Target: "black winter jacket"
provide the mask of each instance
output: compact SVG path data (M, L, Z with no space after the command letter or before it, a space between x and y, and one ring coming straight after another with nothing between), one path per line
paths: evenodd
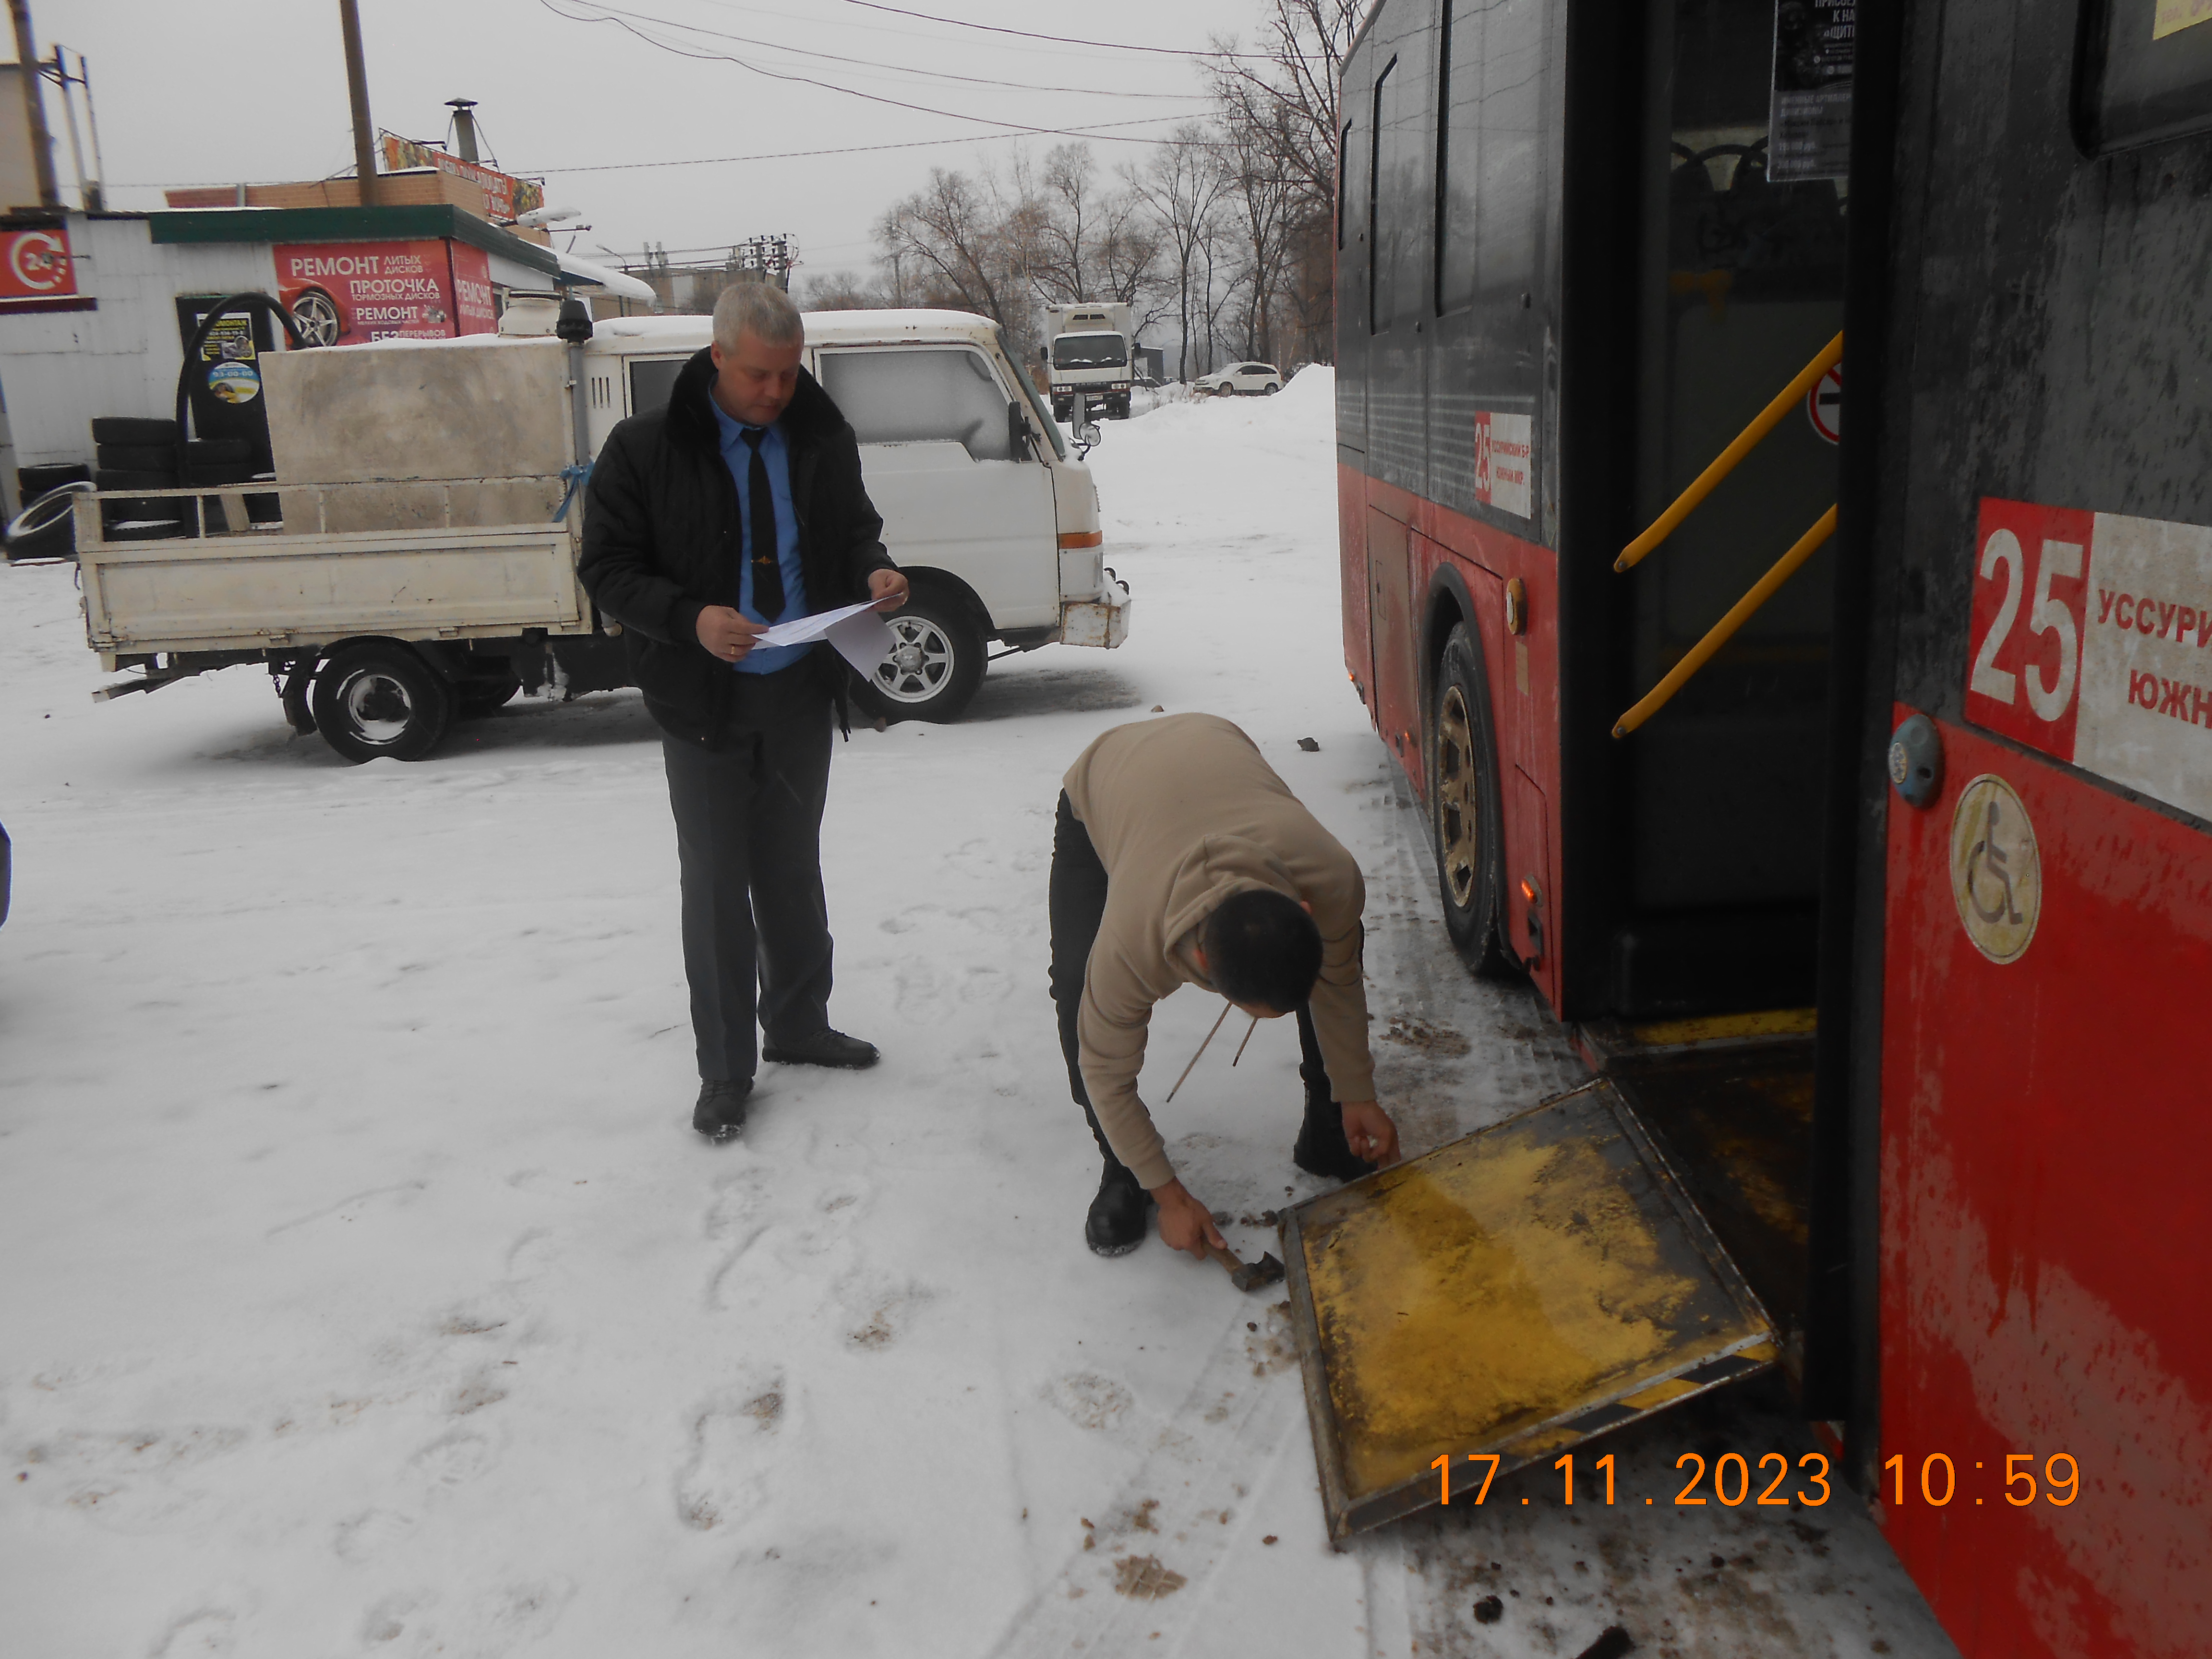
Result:
M723 457L708 390L715 374L708 351L702 349L681 370L665 408L626 418L609 435L590 476L579 575L599 611L622 623L630 672L656 721L671 735L717 749L724 740L735 672L697 644L696 620L708 604L737 607L740 596L740 511L737 489ZM864 601L870 572L896 568L881 542L882 520L865 490L854 432L820 385L802 368L793 398L780 422L789 448L791 483L807 599L817 612ZM845 701L845 664L824 646L795 668L820 676L827 694Z

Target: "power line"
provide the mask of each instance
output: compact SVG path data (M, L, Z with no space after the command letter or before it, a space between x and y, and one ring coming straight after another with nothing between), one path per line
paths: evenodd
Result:
M1093 40L1042 33L927 14L883 3L878 0L846 0L847 3L877 11L977 31L1092 48L1188 58L1212 57L1272 61L1272 54L1258 52L1197 51Z
M683 45L656 39L622 15L579 16L560 10L552 0L538 0L541 6L565 21L609 23L648 45L675 55L698 61L726 61L768 78L811 86L890 106L1038 136L1085 136L1073 129L1036 126L927 106L860 90L811 76L769 69L725 52L687 50ZM1109 142L1181 143L1174 139L1145 139L1130 136L1106 133L1098 135Z
M603 3L601 0L586 0L595 10L638 21L824 61L969 84L1046 93L1169 100L1186 100L1189 94L1133 92L1100 88L1039 85L1032 82L973 76L818 51L776 41L749 37L670 19L651 16Z

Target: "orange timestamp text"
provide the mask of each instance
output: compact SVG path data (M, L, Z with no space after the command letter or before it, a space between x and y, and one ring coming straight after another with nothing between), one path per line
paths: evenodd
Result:
M1821 1506L1832 1497L1829 1459L1819 1452L1806 1453L1794 1460L1778 1450L1759 1457L1755 1464L1742 1453L1725 1453L1711 1462L1708 1483L1708 1461L1701 1453L1685 1453L1676 1462L1676 1470L1687 1472L1685 1482L1670 1500L1674 1506L1703 1506L1711 1500L1725 1506ZM1485 1503L1502 1460L1499 1454L1469 1454L1467 1462L1486 1466L1473 1502ZM1603 1504L1615 1504L1615 1457L1609 1454L1594 1460L1591 1473L1602 1478ZM1575 1455L1569 1452L1551 1466L1562 1474L1562 1502L1570 1506L1577 1503ZM1430 1464L1439 1474L1441 1502L1450 1504L1452 1457L1446 1453ZM1799 1483L1795 1490L1787 1490L1794 1477ZM1642 1501L1650 1506L1657 1501L1648 1496ZM1590 1488L1585 1485L1585 1501L1590 1501Z
M2005 1502L2014 1508L2029 1507L2039 1499L2058 1508L2070 1505L2079 1495L2080 1474L2078 1462L2072 1455L2062 1452L2043 1458L2041 1484L2034 1473L2037 1454L2012 1454L2002 1458L2002 1492ZM1920 1459L1917 1485L1918 1499L1931 1507L1943 1508L1961 1496L1960 1470L1950 1455L1936 1451ZM1903 1508L1908 1501L1907 1459L1900 1453L1887 1458L1881 1468L1889 1480L1892 1506ZM1986 1463L1977 1460L1971 1464L1972 1471L1985 1471ZM1984 1498L1971 1496L1972 1504L1983 1504Z

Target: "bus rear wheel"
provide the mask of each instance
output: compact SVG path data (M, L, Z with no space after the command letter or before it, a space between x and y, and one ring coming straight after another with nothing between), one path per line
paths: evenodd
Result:
M1485 976L1504 976L1513 971L1503 940L1502 810L1496 744L1479 646L1464 624L1454 627L1438 660L1431 731L1431 796L1438 876L1448 933L1470 966Z

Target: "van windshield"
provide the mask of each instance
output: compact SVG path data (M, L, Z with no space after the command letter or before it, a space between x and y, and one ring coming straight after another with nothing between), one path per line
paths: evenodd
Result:
M1128 361L1126 343L1120 335L1109 333L1097 334L1063 335L1054 339L1052 347L1054 366L1064 368L1116 368L1125 366Z

